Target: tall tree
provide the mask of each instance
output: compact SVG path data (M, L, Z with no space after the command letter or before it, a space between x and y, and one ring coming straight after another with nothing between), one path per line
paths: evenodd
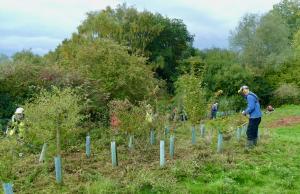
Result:
M231 32L230 41L232 48L238 51L240 55L241 62L252 66L258 68L264 67L266 65L275 64L279 64L283 62L282 59L287 52L289 48L289 42L288 38L289 34L289 30L288 26L284 23L283 19L277 13L270 12L260 18L258 15L253 14L249 15L245 15L239 24L235 31Z
M93 12L89 13L87 18L78 28L78 34L80 36L94 40L98 38L107 38L112 39L118 43L126 46L130 48L132 53L138 53L148 58L148 65L156 72L158 77L166 80L169 84L170 88L172 88L172 84L178 75L176 67L179 65L178 61L189 55L188 52L192 46L193 38L188 31L186 26L182 20L165 17L159 14L154 14L147 11L138 12L135 8L127 6L123 4L114 9L108 8L99 12Z
M289 40L293 40L294 35L298 30L300 26L300 1L298 0L282 0L281 2L273 6L273 10L272 11L281 16L281 17L288 26L290 30Z

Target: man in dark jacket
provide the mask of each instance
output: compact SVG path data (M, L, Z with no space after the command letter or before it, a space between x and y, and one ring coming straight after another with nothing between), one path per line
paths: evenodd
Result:
M216 119L218 108L218 104L216 101L211 107L211 119Z
M248 107L241 113L244 115L249 115L249 122L247 130L247 137L248 141L247 142L246 148L253 148L257 143L257 141L258 127L261 121L262 113L261 113L259 100L256 94L255 94L249 90L248 86L242 86L238 92L240 94L247 100Z

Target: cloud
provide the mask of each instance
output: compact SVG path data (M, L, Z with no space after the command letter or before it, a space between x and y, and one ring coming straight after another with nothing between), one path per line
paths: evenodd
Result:
M14 53L15 52L20 51L26 49L31 49L34 53L41 54L45 54L50 50L48 49L54 48L61 42L61 38L55 38L44 36L27 37L23 36L5 36L4 38L0 36L0 51L5 51L6 54L10 55Z
M190 0L163 0L165 1L157 0L146 1L134 0L126 0L127 4L136 6L140 10L148 9L155 12L159 12L171 17L182 19L191 33L195 35L195 40L194 45L199 48L220 47L224 48L228 47L228 38L230 30L233 30L242 16L248 13L255 13L262 14L270 10L274 4L280 2L280 0L268 0L264 1L258 0Z
M219 47L227 47L229 31L235 28L240 18L246 13L264 13L271 9L273 4L277 3L281 0L268 0L264 1L258 0L166 0L77 0L0 0L0 52L10 54L21 49L32 48L33 51L39 54L43 54L56 47L63 39L70 37L72 33L76 31L77 26L86 18L86 12L104 9L107 6L116 7L116 5L124 3L135 6L140 10L146 9L153 12L158 12L165 16L172 18L182 19L187 26L189 31L196 36L194 45L200 48L206 48L214 46Z
M4 53L10 55L15 52L24 49L30 49L38 54L44 54L53 49L64 39L70 37L72 33L76 31L77 26L85 19L87 11L100 10L108 6L116 6L119 2L116 0L103 0L99 1L95 0L24 0L0 0L0 53Z

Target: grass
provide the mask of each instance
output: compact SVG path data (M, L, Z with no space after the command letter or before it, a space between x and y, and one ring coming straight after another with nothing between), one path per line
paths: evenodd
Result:
M0 140L0 177L2 181L13 181L15 193L87 193L91 194L102 193L281 193L299 193L300 187L300 123L290 126L281 126L267 130L269 123L275 122L283 117L300 115L300 107L291 105L276 109L273 114L264 117L261 126L261 139L258 146L250 152L245 152L244 147L245 140L237 141L234 135L230 141L224 141L224 149L221 155L216 152L216 131L210 144L200 137L198 129L196 146L191 146L191 130L187 123L176 130L175 151L175 160L170 160L168 154L168 141L166 137L166 165L163 169L159 167L159 142L156 140L156 145L150 146L147 139L136 139L134 151L129 151L125 141L121 138L117 139L118 146L119 167L111 168L110 153L110 137L98 138L97 133L91 133L92 139L92 158L86 160L84 150L84 141L63 153L63 173L64 183L61 187L55 184L53 157L49 155L45 164L37 164L38 154L27 152L23 147L13 140L4 139ZM23 157L18 156L18 152L25 152ZM165 138L160 134L158 139Z
M208 175L194 179L187 179L185 182L191 193L298 193L300 189L300 157L299 153L300 145L300 124L288 127L283 126L271 130L271 137L268 139L262 139L260 145L254 150L249 153L237 153L233 156L235 159L234 165L228 168L226 163L209 165L206 165L205 170ZM269 123L288 116L300 115L300 109L296 106L287 106L277 109L275 113L264 117L262 127L267 126Z

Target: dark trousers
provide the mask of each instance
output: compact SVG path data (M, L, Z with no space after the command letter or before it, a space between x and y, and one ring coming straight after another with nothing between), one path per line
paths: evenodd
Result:
M257 139L258 133L258 127L261 121L261 117L257 118L251 118L250 117L248 126L247 131L247 136L248 140L253 140Z
M211 114L211 119L216 119L217 112L216 111L212 111Z

